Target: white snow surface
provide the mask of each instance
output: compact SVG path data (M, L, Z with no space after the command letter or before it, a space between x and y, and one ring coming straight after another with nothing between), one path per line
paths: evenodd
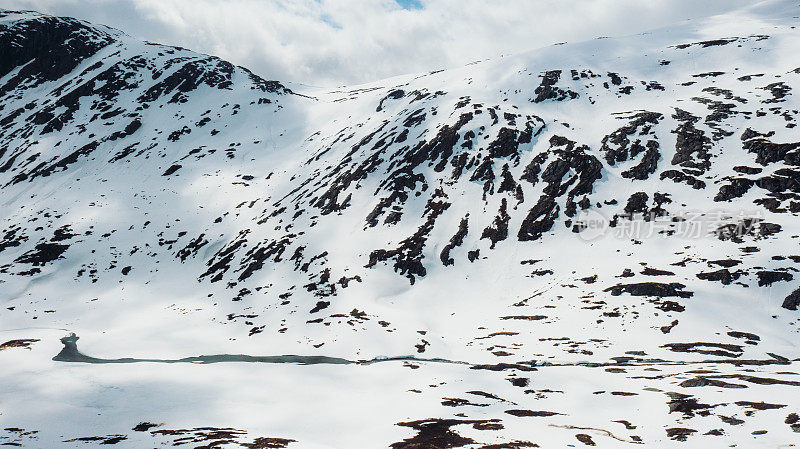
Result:
M66 18L0 10L0 144L0 445L22 447L418 448L627 447L788 447L800 443L799 312L791 300L800 280L800 135L797 130L800 80L800 3L771 0L728 14L636 35L557 45L447 71L402 76L363 85L328 90L266 80L212 56L136 40L116 30ZM358 363L342 364L169 361L215 355L335 357ZM69 334L76 333L83 361L53 361ZM614 223L601 236L581 227L592 218Z

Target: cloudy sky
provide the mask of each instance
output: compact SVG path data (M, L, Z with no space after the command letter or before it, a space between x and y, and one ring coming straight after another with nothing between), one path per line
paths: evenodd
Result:
M688 19L722 13L753 2L748 0L301 0L0 0L0 7L12 9L31 9L54 14L71 16L109 25L145 40L181 46L216 55L249 68L265 78L327 86L373 81L390 76L457 66L477 60L524 51L558 42L587 40L595 37L633 34Z

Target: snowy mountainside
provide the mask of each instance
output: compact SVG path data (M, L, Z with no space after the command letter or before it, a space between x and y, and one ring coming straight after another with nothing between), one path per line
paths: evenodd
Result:
M213 56L136 40L111 28L29 12L0 11L0 326L10 341L25 341L0 352L19 366L0 380L16 385L14 394L0 400L0 420L23 430L0 437L30 447L52 437L64 443L97 428L121 445L182 434L232 447L351 447L369 441L378 447L526 447L561 443L593 445L753 443L771 447L793 441L800 404L791 398L797 385L799 284L800 136L796 130L800 65L792 56L800 45L797 2L772 0L732 13L634 36L559 45L463 67L336 89L310 88L262 78ZM120 365L98 367L48 360L58 353L65 331L80 335L80 350L105 361L123 357L173 360L209 354L299 354L375 362L375 358L409 356L402 360L341 367L257 368L309 386L311 394L285 380L273 399L253 399L208 380L207 401L234 396L219 412L186 412L190 390L154 419L147 404L110 409L106 402L149 393ZM352 415L359 418L377 397L399 406L363 417L376 430L362 439L335 417L317 410L314 419L349 430L323 433L280 418L259 422L232 410L258 410L274 417L269 401L286 406L307 393L335 404L342 399L324 389L323 370L341 381L342 394L360 391ZM150 362L133 365L154 386L185 376L236 379L250 391L260 388L256 375L239 365L168 367ZM32 370L59 380L63 369L89 378L102 406L75 396L59 396L23 379ZM29 441L17 434L75 411L98 407L108 415L100 428L82 420L80 429L55 428ZM158 419L182 431L145 430L118 434L141 422ZM244 425L281 438L245 441ZM66 405L22 412L17 409L30 400ZM216 442L201 430L209 425L232 426ZM130 385L120 394L98 387L123 381ZM380 376L395 380L397 387L381 387ZM70 441L83 446L104 439Z

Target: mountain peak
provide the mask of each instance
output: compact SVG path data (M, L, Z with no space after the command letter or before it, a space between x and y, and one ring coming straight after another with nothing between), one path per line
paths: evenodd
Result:
M3 329L11 329L0 380L25 384L3 402L8 422L68 422L76 400L93 411L71 428L41 429L39 443L1 434L0 438L34 447L42 441L137 441L176 444L224 430L229 447L282 447L293 443L331 447L501 447L598 442L732 444L767 434L776 445L791 441L797 419L791 417L797 347L797 215L800 211L800 143L797 135L799 66L789 55L800 46L794 2L765 2L733 14L638 35L556 46L459 68L334 89L288 88L216 57L142 41L105 27L28 12L0 11L0 275ZM58 379L67 365L70 379L101 405L69 389L56 399L24 380L33 369ZM157 413L137 399L186 382L191 386L169 388L181 400ZM322 406L312 414L324 427L347 430L321 436L304 424L308 409L295 405L309 395ZM343 401L354 401L353 423L333 415ZM104 436L86 435L93 419L101 420ZM23 392L41 408L25 415ZM248 438L242 422L271 437ZM65 329L68 356L56 358ZM197 397L207 398L213 410L197 410ZM292 423L273 417L280 403Z

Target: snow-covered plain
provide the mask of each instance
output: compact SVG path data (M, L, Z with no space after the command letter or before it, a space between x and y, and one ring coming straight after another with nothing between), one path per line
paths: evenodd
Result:
M800 136L796 130L800 79L800 6L796 1L770 0L729 14L626 37L563 44L446 71L397 77L369 84L326 90L261 79L247 70L188 50L137 41L115 29L29 12L0 11L0 400L0 444L32 448L71 447L419 448L628 447L786 447L800 443L799 294ZM62 337L77 335L77 350L62 352Z

